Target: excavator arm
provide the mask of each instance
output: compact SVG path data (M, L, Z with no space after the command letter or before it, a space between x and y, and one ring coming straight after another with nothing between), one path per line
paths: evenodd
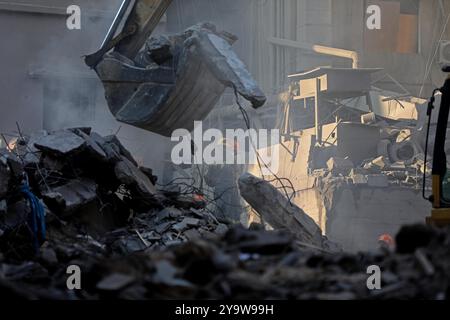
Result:
M186 129L190 131L194 128L194 122L203 120L215 106L227 87L233 88L235 92L250 102L253 108L259 108L265 103L266 97L231 47L237 38L226 31L218 31L215 26L209 23L198 24L179 34L168 36L150 37L162 17L173 0L124 0L100 48L96 53L86 56L85 61L87 65L95 70L104 86L106 99L110 110L118 121L169 137L177 129Z
M100 48L96 53L89 55L85 58L86 64L92 68L96 66L107 52L114 48L117 52L130 59L133 59L142 47L154 30L172 2L172 0L123 0L118 12ZM123 24L122 31L116 36L117 31L121 24Z

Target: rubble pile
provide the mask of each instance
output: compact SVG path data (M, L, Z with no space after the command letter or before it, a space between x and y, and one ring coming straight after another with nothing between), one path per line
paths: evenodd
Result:
M403 126L399 124L392 126L388 126L384 121L376 124L380 129L380 140L377 147L377 155L371 158L365 160L361 163L353 163L350 159L334 156L328 160L324 169L315 170L314 174L323 182L339 182L346 184L362 186L366 185L371 187L405 186L415 188L421 187L421 182L425 168L424 163L424 141L421 131L413 127Z
M195 194L184 194L175 184L159 190L156 185L157 177L153 176L151 169L139 167L136 161L115 136L102 137L88 128L76 128L49 133L42 131L27 137L20 137L7 149L0 150L0 249L5 258L20 259L33 257L32 239L33 235L29 217L33 215L30 203L23 193L23 187L28 188L44 204L46 215L47 239L39 239L44 246L49 242L75 234L77 238L87 238L98 248L105 249L95 238L110 242L113 249L124 253L128 253L145 249L175 244L213 233L223 234L228 228L221 224L205 208L205 200ZM77 243L63 246L77 247Z
M344 300L357 299L444 299L448 297L450 231L434 231L422 226L403 228L397 237L398 248L396 253L385 251L369 254L333 254L297 246L294 240L281 231L248 230L241 227L233 227L223 236L215 236L209 239L199 239L157 250L147 249L135 254L107 256L93 253L102 251L92 240L86 238L76 241L83 252L59 248L62 244L48 244L36 260L18 263L0 262L0 292L5 293L10 297L54 299L99 299L103 298L124 299L302 299ZM67 290L67 265L78 265L82 271L81 290ZM374 264L382 269L380 290L369 290L367 286L367 268Z
M207 208L206 200L202 195L185 192L176 184L160 187L150 169L140 167L115 136L102 137L85 127L48 133L40 132L27 137L21 136L0 153L0 292L12 298L43 299L216 299L220 298L249 299L370 299L409 298L444 299L448 295L450 232L417 226L403 228L396 238L397 252L382 247L379 252L360 254L345 254L322 236L318 227L301 209L292 204L270 183L248 174L241 177L239 186L243 196L265 220L277 230L267 231L259 224L252 224L249 229L220 223ZM33 246L34 231L30 222L34 208L23 190L27 190L44 203L45 217L45 237L38 237L39 243L37 250ZM378 265L382 271L382 290L369 290L367 286L367 267ZM76 266L81 269L81 290L68 289L68 268Z

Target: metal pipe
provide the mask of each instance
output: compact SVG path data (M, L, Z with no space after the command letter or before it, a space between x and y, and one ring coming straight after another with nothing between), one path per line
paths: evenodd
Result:
M285 39L277 38L273 37L269 37L268 40L271 43L275 45L294 48L312 51L321 54L338 57L350 59L352 60L352 68L356 69L359 65L359 56L357 52L349 50L331 47L313 44Z

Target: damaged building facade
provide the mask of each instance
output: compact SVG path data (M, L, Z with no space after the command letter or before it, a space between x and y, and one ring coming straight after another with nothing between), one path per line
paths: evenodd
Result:
M404 223L422 222L429 213L430 205L424 201L421 194L425 144L424 124L427 101L433 89L441 84L444 78L439 66L448 60L445 49L450 35L445 13L450 5L447 1L316 1L300 0L296 1L247 1L225 9L237 16L245 16L245 22L229 29L240 36L235 48L269 98L265 107L251 113L252 125L257 128L278 128L283 133L280 148L280 177L290 179L293 184L293 201L317 222L325 234L351 251L369 250L377 247L378 239L384 234L395 234ZM245 127L240 113L235 104L232 92L227 92L208 118L208 126L223 128ZM198 8L192 16L187 15L170 26L176 28L187 27L194 20L214 16L214 10L221 6L220 0L207 9L200 0L177 2L178 8L188 11L192 8ZM381 9L381 29L369 29L366 24L371 14L366 10L373 4ZM230 21L221 17L213 21L219 25L226 25ZM249 170L256 175L261 175L257 166Z
M377 246L377 242L383 234L395 234L403 224L425 221L431 206L422 199L422 177L424 169L425 123L428 95L444 78L439 66L446 62L445 49L449 32L443 12L449 4L444 1L350 1L346 2L318 1L304 3L302 13L310 12L305 18L322 25L307 25L268 38L277 57L284 57L298 69L286 68L290 74L284 73L285 79L271 80L288 89L281 96L277 123L283 132L280 150L280 176L290 178L293 186L293 200L318 223L325 234L351 251L368 250ZM366 9L370 4L381 7L381 30L371 30L366 25ZM433 26L422 21L430 21L430 16L439 17ZM387 36L383 28L393 31Z

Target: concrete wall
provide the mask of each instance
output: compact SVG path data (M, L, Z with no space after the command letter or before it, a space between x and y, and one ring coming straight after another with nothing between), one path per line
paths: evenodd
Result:
M338 242L343 245L344 249L353 252L357 251L374 250L378 246L377 242L379 237L385 233L395 236L402 225L418 223L424 223L426 217L430 215L431 209L431 205L421 197L420 190L414 190L404 187L376 188L359 186L344 188L335 193L333 201L334 205L332 209L326 211L326 234L330 239Z

